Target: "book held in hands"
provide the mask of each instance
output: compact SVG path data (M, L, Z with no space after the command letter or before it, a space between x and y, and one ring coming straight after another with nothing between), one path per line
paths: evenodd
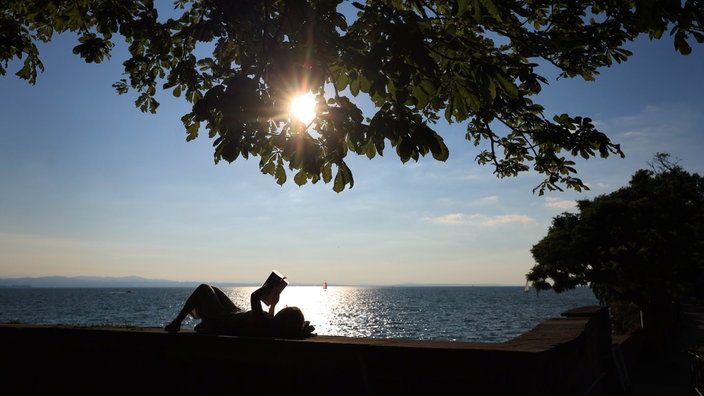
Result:
M262 302L268 306L269 306L273 303L288 284L288 281L285 276L281 275L277 270L273 270L263 285L272 284L272 288L271 292L261 299Z

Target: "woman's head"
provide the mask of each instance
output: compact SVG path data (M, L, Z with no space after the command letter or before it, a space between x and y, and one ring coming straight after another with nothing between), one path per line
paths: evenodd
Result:
M296 307L286 307L278 312L274 317L274 321L276 329L277 336L285 338L301 338L310 335L310 332L307 332L307 328L309 327L309 323L305 321L302 311Z

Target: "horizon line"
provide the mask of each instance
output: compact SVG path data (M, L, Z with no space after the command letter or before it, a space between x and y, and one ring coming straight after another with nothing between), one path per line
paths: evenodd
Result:
M9 284L9 282L56 282L103 283L114 282L126 284L130 282L143 283L159 283L177 285L194 285L206 283L224 287L241 287L258 286L262 284L258 282L207 282L191 280L192 281L179 281L167 279L155 278L146 278L134 275L126 276L86 276L82 275L74 276L52 275L40 276L0 277L0 287L21 287L30 285L14 284ZM516 284L495 282L475 283L439 283L403 282L391 284L359 283L333 283L327 282L328 287L340 286L355 287L430 287L434 286L455 287L477 286L514 287L519 287L524 285ZM291 282L290 286L316 286L322 284L307 282ZM168 287L168 285L160 286L143 286L133 284L128 287ZM114 285L106 286L105 287L118 287Z

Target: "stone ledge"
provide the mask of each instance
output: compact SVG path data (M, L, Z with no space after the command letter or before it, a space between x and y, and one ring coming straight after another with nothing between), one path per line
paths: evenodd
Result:
M304 340L288 340L201 335L188 331L171 335L154 328L89 328L64 326L0 325L0 341L3 349L0 370L6 378L28 378L27 381L3 381L8 394L32 394L62 391L74 394L114 394L158 392L184 393L269 394L411 394L455 392L459 389L489 392L493 394L552 395L580 394L603 376L605 369L594 354L596 337L590 335L599 330L590 325L594 317L550 319L529 332L505 343L472 343L319 336ZM601 309L593 309L593 314L598 315Z

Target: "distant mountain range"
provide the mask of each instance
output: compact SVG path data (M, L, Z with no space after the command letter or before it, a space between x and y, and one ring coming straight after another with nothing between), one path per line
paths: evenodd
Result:
M175 281L160 279L149 279L136 276L114 277L101 277L79 276L74 277L56 276L49 276L45 277L0 278L0 287L108 287L194 287L203 282L195 282ZM225 287L248 286L251 284L229 283L215 283L216 285Z

